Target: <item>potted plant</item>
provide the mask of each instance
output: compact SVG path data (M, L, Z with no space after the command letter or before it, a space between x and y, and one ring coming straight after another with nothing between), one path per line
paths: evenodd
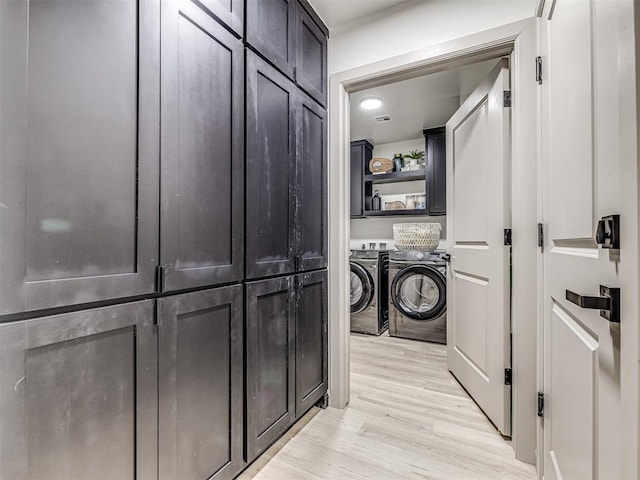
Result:
M420 151L416 149L411 151L407 154L403 155L403 158L411 159L409 163L411 166L411 170L415 169L424 168L424 151Z

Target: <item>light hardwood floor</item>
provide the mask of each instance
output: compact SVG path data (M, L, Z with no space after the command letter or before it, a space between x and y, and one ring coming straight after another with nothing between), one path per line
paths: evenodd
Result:
M446 347L429 343L393 338L386 334L380 337L351 335L351 402L345 410L315 408L240 476L239 480L333 480L352 479L365 480L444 479L448 480L497 479L536 479L534 467L516 460L510 442L503 439L446 369Z

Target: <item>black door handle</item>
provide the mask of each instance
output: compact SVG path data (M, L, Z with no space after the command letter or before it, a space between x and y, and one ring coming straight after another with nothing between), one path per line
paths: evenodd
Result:
M582 308L600 310L600 316L608 320L613 323L620 323L620 289L616 287L609 287L600 285L600 296L596 296L582 295L566 289L566 299L572 303Z

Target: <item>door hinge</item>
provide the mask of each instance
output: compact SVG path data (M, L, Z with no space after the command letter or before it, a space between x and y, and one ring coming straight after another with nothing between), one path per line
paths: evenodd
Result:
M163 315L163 303L162 299L157 299L155 305L155 320L154 322L156 326L162 326L163 322L162 313Z
M505 229L504 232L504 245L507 246L511 246L512 244L512 230L510 229Z
M538 391L537 396L537 416L539 417L543 417L544 413L544 393Z
M507 386L511 386L512 384L512 369L510 368L506 368L504 374L505 372L504 384Z
M538 247L543 247L544 245L544 227L542 223L538 223L537 243Z
M510 90L507 90L503 91L503 102L504 100L503 106L507 108L511 107L512 105L511 92Z
M535 60L536 66L536 80L538 84L542 84L542 59L539 55Z
M156 291L162 293L165 289L165 267L163 266L157 266L156 269Z

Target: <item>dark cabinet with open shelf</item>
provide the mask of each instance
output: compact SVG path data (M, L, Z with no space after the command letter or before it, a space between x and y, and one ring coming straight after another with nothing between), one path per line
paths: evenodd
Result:
M389 216L419 216L426 215L431 216L446 215L446 152L445 127L424 130L426 159L425 169L373 174L369 168L369 162L373 156L373 145L367 140L351 141L351 209L351 218L359 218ZM426 208L420 209L385 210L372 210L372 198L376 185L423 180L426 197Z

